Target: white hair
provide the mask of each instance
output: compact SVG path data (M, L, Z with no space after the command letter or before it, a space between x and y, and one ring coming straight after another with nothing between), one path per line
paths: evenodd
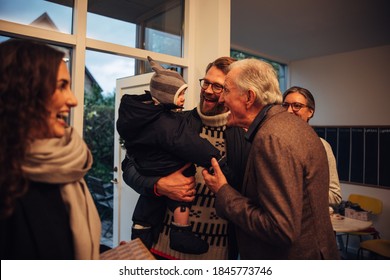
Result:
M250 59L245 59L234 62L229 66L229 70L237 68L240 70L237 75L234 82L239 89L243 91L252 90L256 95L256 103L259 103L264 106L270 104L282 104L282 95L280 90L276 72L273 67L269 63L253 58L248 58Z

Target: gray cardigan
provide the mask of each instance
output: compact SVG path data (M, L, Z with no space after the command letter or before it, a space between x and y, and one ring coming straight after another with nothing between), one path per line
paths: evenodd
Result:
M341 190L340 185L337 169L337 166L335 157L333 153L333 151L330 145L325 139L321 138L320 139L321 141L324 146L327 156L329 167L330 182L329 183L329 204L340 204L342 200Z

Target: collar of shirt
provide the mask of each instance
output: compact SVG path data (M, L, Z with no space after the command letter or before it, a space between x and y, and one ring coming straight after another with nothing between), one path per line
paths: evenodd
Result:
M274 104L268 104L270 105L266 105L258 114L255 118L251 125L249 126L248 130L245 135L245 139L251 143L253 143L252 142L259 127L262 122L263 122L266 115L268 111L273 105Z

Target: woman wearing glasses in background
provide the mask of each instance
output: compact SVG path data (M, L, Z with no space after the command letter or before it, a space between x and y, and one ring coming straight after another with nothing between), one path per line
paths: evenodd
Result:
M295 86L286 90L283 95L283 101L282 106L288 110L288 112L295 114L303 120L307 122L314 116L315 108L315 101L313 96L310 91L304 88ZM329 143L324 139L320 138L325 148L327 154L329 166L330 181L329 190L329 205L336 205L340 203L342 199L340 185L336 165L336 161L331 147Z

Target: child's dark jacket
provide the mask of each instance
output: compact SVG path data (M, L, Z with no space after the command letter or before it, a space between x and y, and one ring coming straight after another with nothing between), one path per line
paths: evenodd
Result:
M117 122L117 130L120 136L125 142L127 153L134 156L137 170L143 175L148 176L165 176L177 170L189 162L208 168L212 157L220 158L219 151L208 141L200 137L197 131L192 125L188 118L182 112L173 112L164 105L154 105L151 98L150 93L140 95L123 95L119 109L119 116Z

